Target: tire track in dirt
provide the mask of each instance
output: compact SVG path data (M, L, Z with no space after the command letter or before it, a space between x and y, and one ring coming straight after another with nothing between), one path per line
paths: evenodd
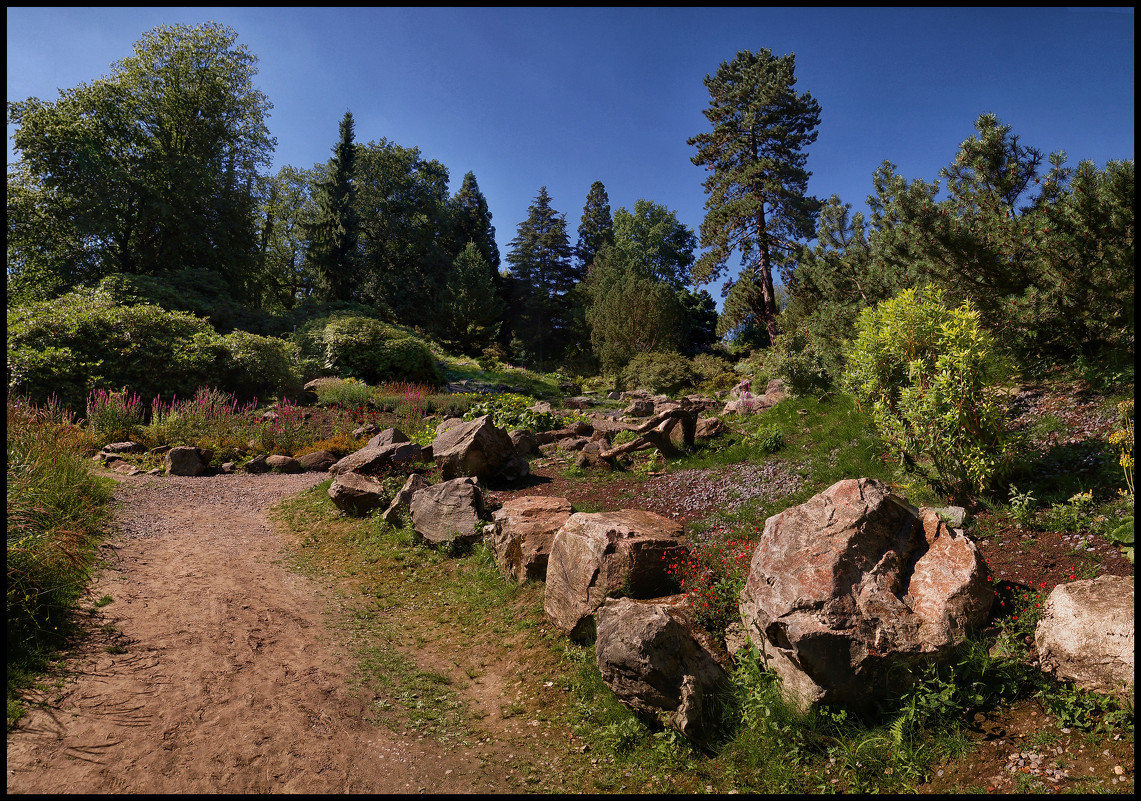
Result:
M7 790L11 793L87 792L226 793L297 792L493 792L478 754L451 751L364 723L367 702L349 688L353 668L348 650L326 622L330 607L317 584L278 562L284 542L264 516L271 505L322 480L322 474L195 477L120 477L118 531L103 548L106 564L93 580L88 603L107 594L115 600L92 615L89 635L69 660L64 687L40 691L7 744Z

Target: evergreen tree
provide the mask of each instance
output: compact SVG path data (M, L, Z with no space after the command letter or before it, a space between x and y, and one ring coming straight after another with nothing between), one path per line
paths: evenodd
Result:
M551 207L550 198L544 185L529 210L528 217L519 226L507 258L514 286L512 326L514 336L513 345L523 358L534 361L539 368L558 360L567 341L573 318L574 289L576 284L565 218Z
M465 175L460 189L452 199L454 222L454 241L460 251L464 250L469 242L475 244L484 262L488 267L491 278L498 284L499 278L500 255L495 238L495 228L491 223L492 217L486 200L479 188L474 173L469 171Z
M318 189L315 220L309 227L306 261L315 274L321 299L347 301L353 298L357 282L359 219L356 207L354 179L356 168L357 147L354 142L354 122L351 112L346 112L340 124L340 140L334 148L329 178L321 182Z
M696 263L693 276L698 283L721 276L733 251L741 254L743 280L750 273L760 290L759 313L773 342L778 337L776 300L772 277L773 264L781 264L801 241L811 237L819 201L805 194L810 173L804 168L808 157L804 149L815 141L821 107L808 93L799 94L793 90L795 55L776 57L766 48L754 53L742 50L732 62L723 62L715 75L703 79L712 100L704 113L713 129L686 140L699 151L691 160L710 172L703 185L708 197L701 233L701 246L710 249Z
M578 241L576 249L580 273L584 277L594 261L596 255L605 245L614 243L614 229L608 197L602 181L595 181L592 185L587 197L578 231Z
M477 355L494 341L499 333L504 306L497 296L495 284L491 280L489 267L476 242L470 242L456 258L443 289L437 311L438 324L435 328L438 337L443 343L468 355Z

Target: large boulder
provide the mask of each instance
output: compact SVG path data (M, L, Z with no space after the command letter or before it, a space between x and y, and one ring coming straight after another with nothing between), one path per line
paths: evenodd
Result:
M441 544L455 541L472 542L481 536L478 525L484 511L483 495L476 480L471 477L463 477L442 482L416 491L411 500L410 512L414 530L430 543Z
M432 444L435 462L440 468L442 478L448 480L460 477L470 476L485 480L504 476L510 480L527 474L526 460L520 460L506 431L495 426L490 415L485 415L466 422L462 422L447 429L437 436Z
M493 552L502 572L511 579L521 583L527 580L541 581L545 579L549 555L556 534L573 512L568 500L560 497L538 496L524 496L507 500L493 515L493 526L487 536L487 543Z
M593 614L607 598L621 593L634 598L653 598L670 594L674 582L667 568L688 551L681 523L647 511L625 509L615 512L572 514L556 534L548 561L544 602L545 614L558 628L575 639L589 638L594 628Z
M704 744L715 731L715 709L707 702L724 689L728 676L713 648L709 636L702 631L683 595L654 600L608 599L597 610L596 662L603 680L625 706L641 716L655 721L662 720L698 744Z
M367 443L366 447L378 448L383 446L404 443L408 443L411 441L408 436L398 429L394 428L388 428L375 434Z
M336 476L348 472L354 472L365 475L375 475L387 472L391 467L407 465L419 461L421 457L419 444L408 442L395 442L376 446L368 446L344 457L330 467L329 472Z
M403 525L406 516L410 515L411 502L416 492L431 485L421 474L413 473L408 478L402 488L394 497L382 516L383 520L391 525L398 526Z
M284 473L296 473L303 472L304 468L299 460L287 455L271 455L266 458L266 462L271 468Z
M1086 690L1127 697L1135 683L1134 577L1104 576L1094 579L1077 581L1055 587L1047 598L1035 634L1041 668Z
M164 460L164 469L167 475L188 476L198 476L205 472L213 455L212 450L190 446L177 446L166 452Z
M751 390L751 382L747 380L743 381L733 388L730 393L731 400L727 403L721 413L754 414L771 407L788 397L784 383L779 379L772 379L767 384L765 393L760 395L753 394Z
M373 510L387 508L393 496L393 491L380 480L374 477L350 471L338 474L329 488L328 493L336 507L347 514L355 516L364 516Z
M843 479L806 502L769 518L752 560L740 607L747 633L802 707L815 702L861 703L886 687L889 679L918 664L941 660L963 639L968 628L985 622L993 597L985 564L972 542L949 528L933 510L917 510L876 479Z

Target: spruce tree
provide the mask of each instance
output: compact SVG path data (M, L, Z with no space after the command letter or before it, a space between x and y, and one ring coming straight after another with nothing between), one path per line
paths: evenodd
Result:
M605 245L614 243L614 229L608 197L602 181L595 181L592 185L587 197L578 231L578 240L576 250L580 272L583 278L593 263L596 255Z
M695 263L694 278L700 282L721 276L733 251L741 254L743 279L748 272L761 290L761 313L771 341L777 339L776 300L772 277L773 264L782 264L798 243L811 237L820 202L805 194L810 173L804 168L808 157L804 149L815 141L821 107L808 93L795 93L794 54L778 57L763 48L756 53L741 51L732 62L723 62L715 75L703 79L712 99L704 113L713 129L686 140L699 151L691 160L710 171L703 185L709 197L705 205L707 212L700 231L702 247L710 249Z
M565 218L551 207L550 198L544 185L529 210L528 217L518 227L517 235L511 242L511 250L507 257L513 284L512 322L516 348L524 358L533 359L539 367L559 358L567 340L573 317L574 289L576 284Z
M468 355L477 355L495 340L499 332L504 308L491 279L489 267L477 244L470 241L456 258L441 295L437 310L436 336L445 344Z
M452 199L453 215L453 239L460 253L466 249L468 243L474 243L484 261L488 266L491 278L498 286L499 280L500 255L495 238L495 228L491 223L492 216L485 198L479 188L474 173L469 171L464 177L461 187Z
M355 187L353 182L356 162L356 146L354 142L354 122L351 112L346 112L340 124L340 140L333 150L334 154L330 167L329 178L318 185L316 218L309 228L309 237L306 252L306 260L316 274L319 297L324 300L350 300L355 290L359 220L355 207Z

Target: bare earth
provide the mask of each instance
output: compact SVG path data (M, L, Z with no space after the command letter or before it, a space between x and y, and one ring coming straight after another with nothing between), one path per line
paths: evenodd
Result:
M321 587L278 562L284 540L267 521L265 511L281 499L318 483L324 474L190 477L120 477L120 531L103 548L106 567L95 576L90 600L109 595L114 601L95 612L95 636L85 640L70 663L65 686L45 689L7 742L7 789L9 793L109 792L154 793L369 792L492 792L477 755L439 749L431 740L410 739L364 722L363 703L349 688L352 668L342 657L343 642L327 622L329 606Z

